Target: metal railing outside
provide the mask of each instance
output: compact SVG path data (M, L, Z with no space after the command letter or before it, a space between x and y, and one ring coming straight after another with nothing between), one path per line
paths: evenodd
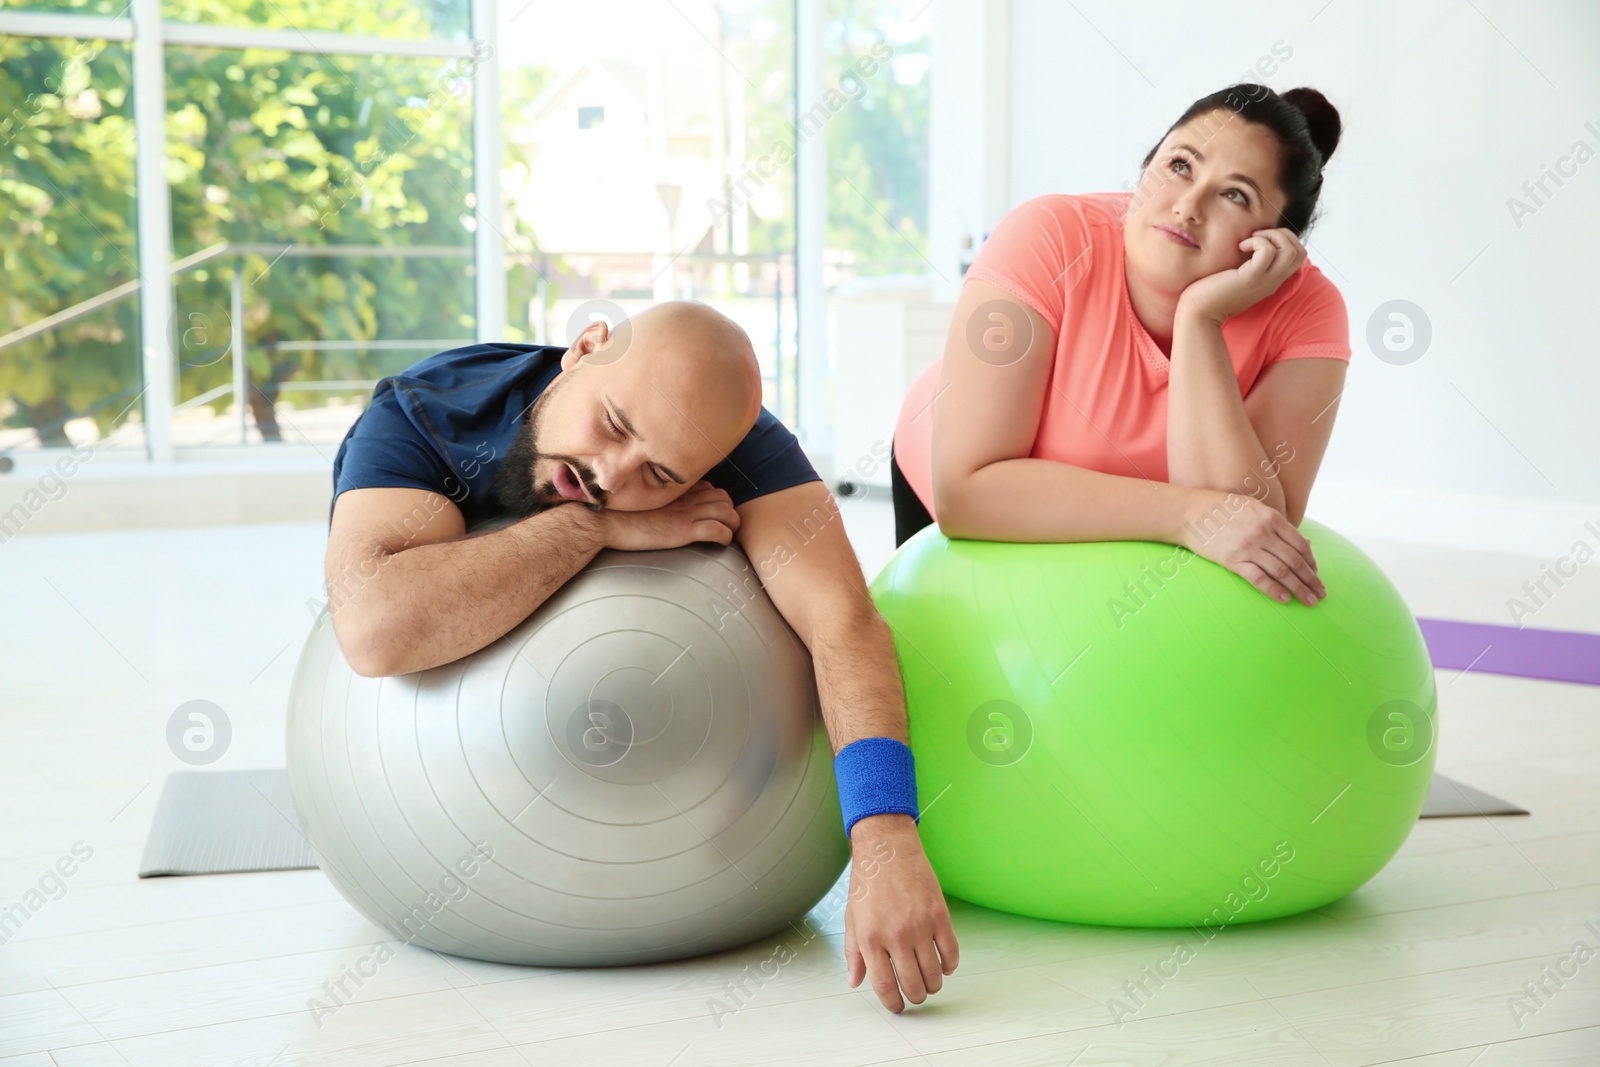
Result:
M687 252L671 256L642 251L638 253L594 252L510 254L508 264L534 265L539 278L532 303L539 309L527 325L535 343L569 344L551 313L560 302L582 302L598 291L596 274L618 275L666 261L653 272L652 283L668 270L671 295L699 299L696 275L747 265L751 279L730 297L743 303L771 299L770 372L764 367L763 382L771 386L772 406L783 419L791 416L796 315L785 315L785 301L793 300L794 257L787 253L750 255ZM231 380L173 405L174 416L231 396L238 418L238 443L248 443L251 380L247 361L245 256L262 256L274 263L285 258L473 258L472 247L442 246L306 245L220 242L172 262L172 279L232 258L227 356L231 359ZM136 278L0 336L0 352L134 297L143 284ZM275 341L270 347L276 352L403 351L436 352L474 341L466 337L415 339L307 339ZM272 383L273 393L371 390L378 380L342 378L318 381L281 381ZM131 385L85 411L74 411L52 424L31 427L40 438L133 392ZM613 293L613 303L652 302L656 292ZM730 299L726 274L711 299ZM770 273L770 289L756 283L758 273ZM572 295L555 295L569 286L582 292ZM580 262L588 271L572 269Z
M232 380L228 385L211 389L176 405L172 410L175 415L232 394L239 416L240 443L247 439L249 383L245 329L243 257L253 255L272 257L273 262L286 258L473 258L471 247L343 245L319 246L220 242L172 262L170 275L173 279L228 257L235 260L231 281L230 336L228 351L232 362ZM138 277L1 336L0 351L35 338L136 295L144 284ZM471 339L384 341L379 340L279 342L275 347L281 350L362 350L393 349L438 350L467 342ZM283 382L277 389L312 390L362 387L371 388L376 382ZM56 429L85 413L74 412L53 425L33 429Z

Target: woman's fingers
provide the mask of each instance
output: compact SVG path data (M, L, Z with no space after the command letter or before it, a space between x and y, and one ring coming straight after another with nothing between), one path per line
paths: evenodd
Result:
M1310 606L1326 597L1326 589L1316 573L1313 560L1304 555L1287 539L1271 538L1262 546L1249 549L1250 556L1241 563L1237 571L1265 594L1284 604L1295 597Z
M1272 540L1261 550L1257 560L1258 566L1276 580L1277 585L1310 606L1322 597L1317 591L1321 584L1306 561L1283 540Z
M1252 236L1259 236L1269 243L1284 256L1284 265L1287 269L1285 273L1290 273L1300 265L1306 254L1303 244L1297 236L1289 229L1280 227L1258 231Z
M1327 589L1320 576L1314 554L1308 545L1304 550L1295 549L1296 557L1299 561L1299 571L1308 584L1316 593L1319 599L1327 596Z
M1255 519L1241 534L1234 551L1254 568L1250 575L1241 569L1234 569L1266 594L1283 603L1295 596L1309 607L1326 596L1326 589L1317 573L1315 558L1309 540L1280 512L1258 501L1249 510Z
M1287 603L1291 596L1288 590L1253 560L1246 559L1237 565L1236 573L1243 577L1264 594L1281 603Z
M1311 543L1283 514L1256 498L1246 498L1216 533L1190 546L1191 550L1243 577L1264 594L1283 604L1296 597L1310 606L1326 597L1327 590L1319 575Z
M1276 543L1269 542L1268 549L1285 562L1318 600L1326 596L1327 590L1320 578L1313 550L1310 541L1285 519L1274 531L1278 537Z

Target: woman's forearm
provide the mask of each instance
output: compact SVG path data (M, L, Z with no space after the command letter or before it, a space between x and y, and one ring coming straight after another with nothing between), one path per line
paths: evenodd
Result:
M958 484L936 486L939 527L948 537L1021 542L1077 542L1123 540L1148 540L1182 545L1185 527L1211 494L1185 486L1108 474L1056 461L1036 458L1017 458L993 462L963 477Z
M1174 324L1169 391L1167 449L1169 482L1174 485L1245 493L1283 513L1286 497L1275 470L1245 410L1236 374L1219 325L1180 306Z

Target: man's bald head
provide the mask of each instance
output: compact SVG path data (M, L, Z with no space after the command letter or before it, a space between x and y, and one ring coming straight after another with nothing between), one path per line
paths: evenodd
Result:
M752 427L761 407L761 370L748 336L738 324L708 305L692 301L668 301L653 306L618 324L605 340L577 358L576 365L586 370L591 367L619 378L640 380L660 391L709 435L731 449Z
M590 506L630 511L656 509L679 497L730 453L753 427L762 407L761 371L748 336L737 324L708 305L683 300L657 304L610 329L605 322L594 322L579 335L561 359L561 372L539 398L495 478L502 502L514 513L528 514L576 497L580 483Z

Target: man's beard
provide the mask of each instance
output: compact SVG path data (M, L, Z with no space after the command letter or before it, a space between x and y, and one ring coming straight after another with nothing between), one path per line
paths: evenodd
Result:
M541 458L569 464L598 503L581 505L597 511L604 507L605 494L594 482L592 472L575 458L560 454L539 452L537 446L545 403L557 389L554 380L530 408L495 474L493 482L497 497L506 511L517 518L524 518L571 501L561 496L551 480L535 486L532 474Z

